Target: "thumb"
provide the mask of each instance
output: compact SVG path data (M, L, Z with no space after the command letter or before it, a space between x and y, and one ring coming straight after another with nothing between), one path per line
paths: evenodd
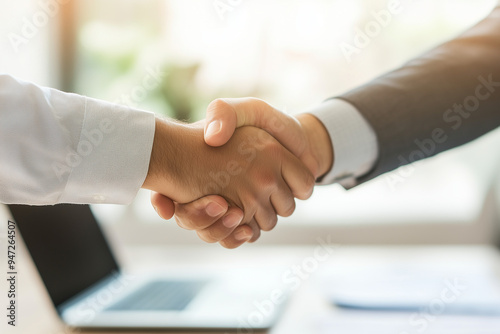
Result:
M205 141L208 145L216 147L224 145L232 136L237 126L237 115L231 104L222 99L216 99L210 103L207 109L204 132L205 134Z
M278 111L264 101L254 98L226 98L224 99L217 99L211 102L207 109L205 131L205 140L208 145L215 146L220 146L225 144L232 136L236 128L244 126L254 126L266 130L266 126L273 111Z
M279 111L264 101L256 98L229 98L225 99L217 99L211 102L207 109L205 129L205 142L211 146L220 146L225 144L232 136L236 128L244 126L253 126L264 130L274 137L284 146L289 150L296 155L300 155L303 151L306 143L304 139L301 135L301 126L297 119Z

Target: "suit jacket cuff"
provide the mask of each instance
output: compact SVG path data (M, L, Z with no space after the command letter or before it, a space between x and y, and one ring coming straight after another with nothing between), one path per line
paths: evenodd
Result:
M357 178L369 172L373 167L378 157L378 148L377 139L374 131L370 125L359 112L356 108L346 101L338 99L330 99L309 112L318 118L325 126L329 133L332 143L334 154L334 159L333 168L326 174L317 180L317 184L322 185L335 183L339 183L346 188L351 188L357 184Z

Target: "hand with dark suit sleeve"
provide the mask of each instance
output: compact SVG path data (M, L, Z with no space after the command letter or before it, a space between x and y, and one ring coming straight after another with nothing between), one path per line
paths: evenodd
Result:
M356 180L360 183L409 163L428 157L469 142L494 129L500 125L500 7L496 7L488 17L455 39L442 45L411 61L401 67L339 97L354 106L369 123L377 135L379 151L377 161L372 171Z
M500 126L500 7L496 7L488 17L455 39L442 45L411 61L400 68L386 74L360 87L326 102L310 112L294 118L252 99L238 99L226 100L234 107L228 108L222 104L208 109L205 130L205 141L212 146L219 146L227 142L236 128L249 125L263 128L294 154L301 147L296 140L304 137L300 120L314 116L309 133L321 133L325 130L331 142L326 146L323 141L315 142L322 147L309 145L309 149L317 155L331 155L334 161L329 170L319 174L314 171L315 159L299 150L299 156L318 179L318 184L328 184L338 182L348 188L369 180L411 162L426 158L468 142ZM277 117L287 121L287 131L276 131L265 125ZM181 213L176 215L177 221L189 220L192 215L193 205L185 205ZM204 219L207 223L213 220L205 214ZM216 131L209 125L217 121Z

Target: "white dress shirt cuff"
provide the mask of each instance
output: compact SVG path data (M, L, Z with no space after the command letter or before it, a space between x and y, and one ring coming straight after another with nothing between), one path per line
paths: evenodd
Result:
M309 112L318 118L324 125L328 131L331 140L334 153L334 161L332 169L317 182L321 185L338 183L347 188L351 188L357 184L356 178L362 176L370 171L374 165L378 157L378 145L376 136L374 131L370 125L359 112L356 108L346 101L338 99L333 99L325 102Z
M68 179L63 193L59 201L65 203L100 203L127 204L131 202L144 182L148 172L151 152L155 133L155 114L101 101L87 98L85 102L85 114L79 140L76 148L72 148L66 157L66 166L62 166L61 173L69 173L69 175L61 175L62 179Z

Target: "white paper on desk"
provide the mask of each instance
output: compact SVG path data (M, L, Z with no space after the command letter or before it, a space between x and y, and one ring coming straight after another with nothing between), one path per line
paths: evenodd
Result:
M446 270L437 268L413 267L409 265L397 264L383 267L338 271L322 279L322 286L329 299L338 306L349 308L394 311L425 312L431 314L465 314L488 315L500 315L500 282L490 269L484 268L464 268L460 270Z
M327 317L323 317L317 320L315 328L315 333L320 334L358 334L362 333L377 334L419 334L423 333L428 334L498 334L500 331L500 318L487 316L471 316L445 315L437 316L432 318L416 317L414 315L400 312L396 313L377 312L369 311L346 311Z

